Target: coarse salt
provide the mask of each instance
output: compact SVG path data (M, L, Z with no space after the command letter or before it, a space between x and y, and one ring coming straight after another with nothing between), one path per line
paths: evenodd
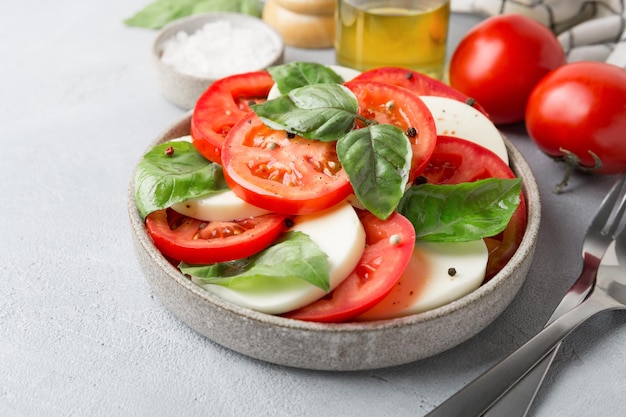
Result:
M251 28L236 26L226 21L217 21L206 24L192 35L181 30L164 42L161 58L162 62L176 69L181 72L192 76L215 79L224 77L233 74L246 72L259 69L268 62L268 57L274 56L278 51L277 46L266 36Z

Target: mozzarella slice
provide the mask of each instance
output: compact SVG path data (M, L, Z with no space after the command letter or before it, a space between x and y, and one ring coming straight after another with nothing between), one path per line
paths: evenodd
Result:
M190 135L185 135L180 137L171 139L168 141L172 142L183 141L187 142L192 143L192 139Z
M237 197L230 189L222 192L207 196L194 199L189 199L184 202L175 204L171 206L172 209L181 214L204 221L230 221L267 214L269 211L252 205ZM193 142L190 135L178 137L169 141L182 141Z
M227 190L222 192L199 198L186 200L185 202L173 204L171 208L181 214L201 220L206 221L231 221L250 217L254 217L269 213L269 211L250 204L240 198L230 190Z
M346 67L335 65L327 65L331 69L346 81L352 80L355 77L361 73L354 69ZM268 94L268 100L274 99L280 96L281 94L276 84L274 84L270 90Z
M362 255L365 244L365 233L362 225L353 208L348 203L343 203L323 212L296 217L293 230L300 231L308 235L329 256L330 276L330 286L331 290L341 283L355 268ZM275 280L267 283L261 291L256 285L254 290L233 289L213 284L201 285L207 290L235 304L269 314L281 314L304 306L326 295L325 291L301 279L294 277L293 279Z
M442 306L460 298L478 288L484 279L488 257L488 251L485 242L481 239L475 241L456 243L417 243L412 257L407 268L394 288L379 304L357 318L358 321L368 321L394 318L422 312ZM450 273L450 268L454 268L455 273Z
M500 157L505 163L509 164L508 154L501 133L489 118L475 108L460 101L444 97L430 96L420 96L433 115L438 135L443 135L456 137L468 140L478 144L492 151Z

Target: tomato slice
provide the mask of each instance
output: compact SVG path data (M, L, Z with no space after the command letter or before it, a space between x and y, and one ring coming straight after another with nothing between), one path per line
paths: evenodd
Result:
M520 244L523 237L527 222L527 212L524 198L522 198L518 207L511 218L507 227L500 234L490 237L484 239L488 249L489 255L488 261L486 269L485 282L492 278L502 269L515 253Z
M406 88L419 95L428 96L439 96L454 99L469 104L487 116L489 115L484 108L477 102L463 93L444 83L425 74L408 69L399 67L381 67L366 71L354 78L353 81L376 81L394 85Z
M310 140L299 136L289 137L286 131L269 129L257 115L251 112L234 127L223 144L222 159L225 179L234 193L249 203L274 212L286 214L308 214L328 208L340 202L349 196L352 191L347 175L336 155L335 143Z
M493 177L500 178L515 178L514 174L508 165L492 151L471 141L460 138L439 135L436 146L426 168L422 173L429 183L440 184L457 184L463 182L469 182Z
M233 260L248 257L264 249L274 242L282 232L286 230L285 221L286 217L282 215L272 214L226 222L206 222L182 215L169 208L164 210L158 210L148 215L146 219L146 227L148 232L158 249L165 255L171 258L193 264L208 264Z
M359 214L366 234L366 246L361 258L353 272L337 287L325 297L297 310L284 314L284 317L308 321L327 322L342 322L347 321L370 309L387 295L395 286L409 262L411 258L415 244L415 233L413 225L404 217L395 211L385 222L367 211L363 211Z
M350 81L344 85L353 92L357 98L359 105L359 114L369 119L373 119L382 124L392 124L406 132L410 139L413 153L411 171L409 178L414 179L426 166L435 146L437 137L435 123L431 113L426 105L417 96L406 89L396 86L373 81ZM410 127L416 130L412 133L407 132Z
M264 102L274 82L270 74L266 70L229 76L215 81L199 98L193 111L191 119L191 136L196 149L206 158L213 162L221 163L221 150L224 138L230 130L243 116L250 111L250 104Z
M445 136L439 136L433 155L422 175L429 183L440 184L455 184L489 178L515 178L515 174L507 164L493 152L477 144L460 138ZM526 227L527 219L526 204L522 193L521 200L506 229L496 236L485 238L489 253L485 282L492 278L508 261L513 255L521 242Z

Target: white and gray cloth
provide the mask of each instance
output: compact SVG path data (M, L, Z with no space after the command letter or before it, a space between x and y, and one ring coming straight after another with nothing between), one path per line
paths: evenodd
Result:
M626 13L625 0L451 0L451 9L455 12L489 15L516 13L528 16L542 23L551 29L558 37L566 52L569 62L584 61L602 61L626 68Z

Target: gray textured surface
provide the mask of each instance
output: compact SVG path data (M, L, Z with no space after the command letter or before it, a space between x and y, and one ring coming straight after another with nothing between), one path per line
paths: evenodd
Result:
M153 79L149 50L155 32L125 27L120 21L148 3L140 0L86 2L59 0L55 2L11 2L0 15L0 50L4 55L0 69L0 192L2 199L0 206L0 416L29 416L302 416L423 415L542 327L580 267L580 242L588 221L613 179L576 175L567 194L553 195L550 188L560 179L561 169L533 147L521 126L506 127L505 132L526 155L539 180L543 202L542 225L536 255L528 280L513 303L490 327L466 343L441 355L404 366L368 372L340 373L304 371L271 365L238 355L202 338L176 319L153 296L134 256L126 210L126 189L132 169L147 145L167 126L184 114L160 95ZM536 416L623 415L626 387L626 314L609 313L592 320L567 339L532 412ZM307 58L333 61L330 52L286 51L286 60ZM458 37L474 19L454 17L452 35Z

